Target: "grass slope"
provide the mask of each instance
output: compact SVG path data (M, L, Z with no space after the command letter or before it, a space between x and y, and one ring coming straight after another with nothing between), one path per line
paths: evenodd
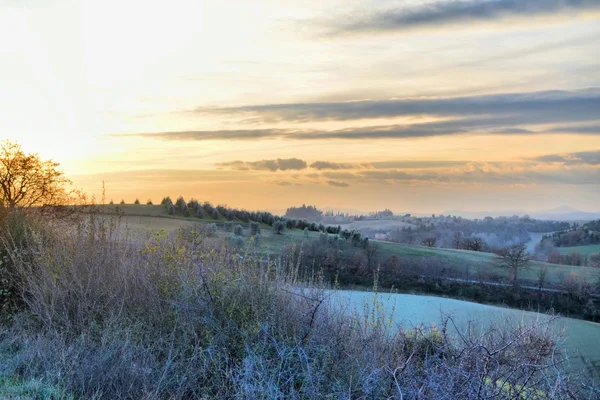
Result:
M459 272L467 279L490 278L498 277L509 279L510 271L497 267L494 254L464 250L434 248L380 241L372 241L379 245L381 260L395 255L408 262L419 262L436 263L443 267L452 269ZM134 233L139 233L163 229L169 232L175 231L181 227L195 223L225 222L207 217L201 219L177 215L173 216L168 214L162 205L128 205L107 205L101 206L105 212L121 215L121 225ZM586 280L592 282L598 279L598 269L589 267L569 266L533 261L527 269L519 271L519 279L533 284L537 282L540 271L547 270L546 281L552 284L559 284L565 281L569 275L575 278ZM262 240L260 251L265 253L278 254L286 245L294 243L299 244L306 239L302 230L286 230L283 235L273 234L269 226L263 226L261 234ZM593 254L596 247L600 253L600 246L580 246L563 249L593 248L590 250ZM319 232L309 232L308 241L319 237ZM249 236L246 223L239 223L245 227L244 235ZM220 229L217 236L223 237L227 234Z
M334 302L345 307L346 312L360 315L373 310L369 307L365 308L365 304L375 306L378 312L398 325L409 328L421 325L441 324L443 315L450 315L458 328L463 329L470 322L476 321L476 328L484 331L493 324L503 320L512 325L519 323L530 323L549 320L549 316L543 314L493 306L458 300L438 297L401 294L378 293L376 298L374 293L358 291L329 291ZM583 369L587 375L596 380L600 380L600 348L598 341L600 337L600 324L569 318L561 318L555 328L557 333L565 334L561 344L563 350L567 351L570 357L569 369L574 371Z
M589 245L569 247L560 247L556 249L562 254L575 253L579 253L585 256L589 256L595 254L600 254L600 244L593 245Z

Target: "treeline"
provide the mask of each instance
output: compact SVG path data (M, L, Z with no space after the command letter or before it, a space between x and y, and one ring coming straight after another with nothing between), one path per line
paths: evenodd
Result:
M307 206L304 204L300 207L293 207L287 208L284 217L291 219L304 219L314 221L321 221L323 217L323 212L314 206Z
M194 198L187 202L181 195L174 204L170 197L166 195L161 202L170 215L180 215L185 217L210 218L214 220L218 220L222 218L228 221L232 221L236 220L248 223L254 222L264 224L276 228L273 233L282 234L285 229L295 229L304 230L308 232L320 232L333 235L339 235L340 238L357 246L364 246L368 242L368 238L355 230L342 229L340 225L336 226L326 225L305 219L291 218L278 216L266 211L249 211L220 205L214 206L209 202L202 203ZM307 209L312 208L308 205Z
M543 236L542 243L550 243L556 247L569 247L594 244L600 244L600 220L595 220L584 224L585 225L579 226L575 225L572 229L559 231L552 234Z
M511 285L509 278L491 273L480 274L477 262L421 257L417 258L384 252L377 243L367 241L359 246L354 246L334 236L322 234L317 240L305 241L302 245L294 244L287 245L282 253L282 258L292 266L299 266L303 273L309 275L319 272L329 283L346 287L369 287L376 277L381 290L392 289L404 292L433 294L490 304L502 304L516 308L541 312L556 312L573 317L600 322L600 274L597 280L585 281L572 274L564 276L561 282L550 283L545 273L526 281L522 280L518 286ZM496 282L501 285L490 285L486 282ZM544 290L558 288L558 292Z
M473 220L455 216L433 215L429 217L417 217L406 215L399 220L413 225L404 229L388 230L386 239L395 242L413 244L435 243L434 247L454 248L481 251L488 251L514 244L528 242L531 238L529 232L551 232L571 227L568 222L554 221L548 221L533 219L527 216L497 217L488 217Z

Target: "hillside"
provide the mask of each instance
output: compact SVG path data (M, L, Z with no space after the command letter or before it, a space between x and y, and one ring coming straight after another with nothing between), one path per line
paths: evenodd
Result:
M490 253L462 250L435 248L372 240L371 243L376 243L379 248L378 256L382 263L394 256L398 257L403 263L411 263L450 271L450 275L467 279L476 279L483 278L508 280L510 271L496 267L496 256ZM163 206L155 205L111 205L100 207L106 212L120 216L121 226L133 232L145 232L162 229L173 232L181 227L190 226L195 223L215 223L221 225L226 221L222 218L216 220L206 216L202 219L169 215ZM595 268L576 266L569 266L532 261L530 267L520 272L520 278L524 284L535 284L539 281L540 271L545 271L548 284L560 285L569 277L592 281L598 278L598 272ZM283 235L274 234L268 226L264 226L261 233L262 240L260 247L254 250L266 254L280 254L287 245L307 243L319 238L319 232L308 232L308 238L302 230L286 230ZM227 236L227 232L221 228L216 235L222 239ZM355 228L363 223L368 224L374 221L359 221L349 225ZM247 229L247 223L238 220L238 223ZM397 222L382 220L376 222L391 223ZM346 254L353 249L345 249Z

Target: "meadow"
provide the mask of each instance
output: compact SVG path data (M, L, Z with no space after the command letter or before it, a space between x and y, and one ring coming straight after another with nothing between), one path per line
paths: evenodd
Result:
M579 253L584 256L588 256L596 254L600 254L600 245L597 244L593 245L588 245L568 247L558 247L555 249L564 255L571 253Z
M263 250L235 249L221 231L209 240L189 233L190 220L164 217L155 207L147 208L158 215L141 215L142 207L129 207L130 215L107 214L97 210L64 219L14 211L2 217L3 275L10 285L2 293L2 318L0 331L0 398L99 399L289 398L294 399L333 398L455 399L459 398L594 399L598 390L591 374L567 374L561 336L544 320L523 320L510 327L500 318L478 331L460 322L457 330L447 329L452 320L444 317L439 324L428 325L429 315L423 310L422 327L397 327L396 323L415 311L415 304L402 297L388 317L389 303L371 300L366 293L337 301L330 294L331 285L321 274L306 274L293 258L280 257L263 263ZM287 231L278 236L263 228L264 242L279 250L288 240L304 238L304 232ZM340 313L340 304L361 308L367 313ZM472 310L473 304L456 303L460 309ZM150 218L163 225L157 231ZM376 277L372 282L373 291L379 287Z
M451 317L454 335L470 326L478 332L482 333L501 320L504 325L514 327L520 324L545 323L552 320L552 316L538 313L432 296L391 293L375 293L371 292L338 290L327 292L334 304L342 309L349 315L358 315L363 318L369 318L369 313L376 309L377 313L391 319L395 329L413 329L422 326L441 325ZM600 382L600 324L569 318L561 318L553 322L552 327L555 335L560 336L560 349L567 353L569 360L565 364L568 371L585 371L586 375Z
M426 263L452 269L454 275L469 280L510 280L510 270L498 268L495 254L465 250L435 248L372 240L379 248L379 257L384 260L395 255L410 263ZM160 230L173 232L182 227L200 223L225 223L225 218L214 219L207 217L200 219L168 215L164 207L159 205L106 205L101 207L105 212L121 215L121 227L137 235ZM532 260L528 268L519 271L519 279L526 285L535 285L539 283L541 273L543 273L545 282L552 285L559 285L569 278L592 282L599 279L600 275L597 268L554 264ZM254 249L266 255L278 255L286 245L298 244L319 238L319 232L308 232L308 238L302 230L286 230L283 235L274 234L268 226L263 226L261 234L262 241L259 247ZM579 249L594 254L599 246L580 246L566 249ZM220 238L228 234L221 229L217 232ZM364 226L374 221L362 221ZM247 227L247 223L235 222ZM390 221L397 224L402 222Z

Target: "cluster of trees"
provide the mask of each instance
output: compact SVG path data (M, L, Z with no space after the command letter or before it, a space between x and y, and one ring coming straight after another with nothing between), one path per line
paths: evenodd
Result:
M579 266L583 266L600 267L600 254L595 254L588 257L578 252L571 252L563 254L555 250L548 254L547 261L551 263L563 265Z
M378 232L374 230L368 234L383 234L386 240L402 243L426 245L432 247L438 247L473 250L478 251L492 251L516 244L528 242L531 238L528 232L550 232L557 229L563 229L570 226L568 222L552 221L545 221L533 219L527 216L500 217L494 218L490 217L472 220L455 216L433 215L429 217L415 217L408 214L398 219L412 225L408 227L400 228L389 231Z
M600 244L600 220L596 220L585 223L581 226L575 225L570 229L564 230L548 235L543 236L542 243L550 243L556 247L568 247L595 244Z
M285 229L297 229L315 232L323 232L331 234L342 234L348 238L360 236L361 241L363 238L359 232L349 231L343 232L341 226L334 226L326 225L305 219L281 217L266 211L250 211L228 207L223 205L214 206L209 202L200 203L198 200L193 199L187 202L181 195L174 204L170 197L166 195L161 202L170 215L180 215L188 217L193 216L200 218L209 217L216 220L222 218L228 221L239 221L250 223L250 228L260 232L260 224L264 224L270 226L275 227L274 232L282 235ZM314 209L310 206L305 209Z
M323 212L314 206L307 206L304 204L300 207L291 207L287 209L284 215L285 218L294 219L303 219L313 221L321 221L323 218Z

